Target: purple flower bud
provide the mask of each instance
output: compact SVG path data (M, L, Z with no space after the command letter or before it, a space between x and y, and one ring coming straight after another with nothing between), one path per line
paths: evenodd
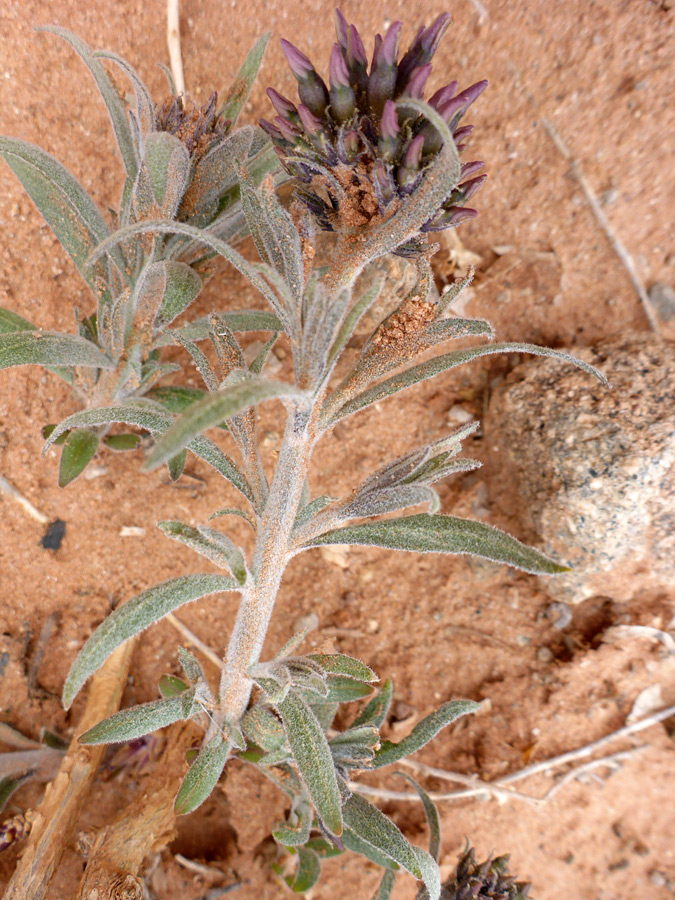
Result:
M400 93L414 69L431 61L440 40L450 20L449 13L444 13L439 16L428 29L421 27L418 31L413 42L408 50L400 61L396 89Z
M458 128L454 131L453 136L456 144L457 144L472 133L474 126L470 125Z
M351 60L367 68L367 56L364 45L359 33L354 25L351 25L349 31L348 56L348 64L351 64Z
M281 39L280 43L289 65L293 73L298 80L304 80L314 71L314 67L308 57L286 39Z
M487 173L480 176L467 182L465 182L459 185L459 189L462 193L464 201L467 201L480 189L487 179Z
M260 127L275 141L285 139L279 129L275 127L272 123L264 119L260 119L259 122Z
M279 115L291 121L297 121L298 117L297 109L294 104L274 89L270 87L266 92L276 111Z
M338 42L342 50L346 53L348 48L348 40L349 26L344 15L340 9L336 8L334 11L334 20Z
M299 128L280 115L274 118L274 124L281 133L284 138L292 143L294 143L301 133Z
M355 161L361 153L363 149L362 141L357 131L353 130L349 130L338 136L338 157L345 163L351 163Z
M478 214L477 210L463 207L451 206L422 226L421 231L426 232L431 232L444 230L448 228L455 227L463 221L476 217Z
M401 22L394 22L389 28L383 40L380 35L376 35L373 59L367 87L367 98L371 109L376 116L381 116L385 102L393 97L397 76L397 69L396 60L398 48L398 42L401 26Z
M400 166L397 173L397 181L399 186L403 192L410 192L414 187L418 179L424 141L424 134L418 134L410 143L407 148Z
M461 170L460 179L462 180L468 178L485 166L484 165L486 164L482 161L472 161L474 162L469 162L462 165Z
M417 99L422 99L424 94L424 89L432 68L432 64L426 64L413 70L407 83L402 90L402 96L408 96Z
M467 107L479 97L487 87L489 83L487 80L483 80L472 85L468 88L458 94L456 98L462 98Z
M428 101L431 106L437 110L451 99L454 95L458 85L458 81L452 81L452 82L435 92Z
M401 146L400 136L400 129L396 104L391 100L387 100L385 104L379 126L380 136L378 143L378 151L380 156L387 161L390 162L397 156Z
M281 45L290 67L298 82L298 92L301 100L311 112L320 117L324 115L329 99L328 90L325 84L314 68L310 60L299 50L286 40L282 38Z
M300 104L298 108L298 114L305 132L310 136L318 136L322 129L322 121L315 115L311 111L305 104Z
M331 117L337 124L342 124L353 116L356 110L356 100L354 91L350 83L350 74L338 44L334 44L330 62L330 111Z
M387 167L379 159L375 164L372 171L373 181L373 187L381 209L383 212L387 205L392 201L396 194L395 186Z

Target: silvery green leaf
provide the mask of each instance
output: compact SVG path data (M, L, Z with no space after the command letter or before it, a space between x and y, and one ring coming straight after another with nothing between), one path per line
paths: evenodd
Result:
M501 530L484 523L451 516L420 514L370 523L342 527L314 538L304 546L309 547L332 544L371 546L425 553L432 552L474 555L513 566L534 574L555 574L569 570L537 551L523 544Z
M116 63L127 76L132 83L136 99L136 117L143 135L146 135L156 127L155 105L147 88L134 68L125 60L114 52L105 50L101 51L95 51L92 55L94 59L105 59Z
M366 858L377 865L393 872L397 871L399 867L392 859L380 851L374 846L361 838L356 832L352 831L349 827L345 827L343 833L341 840L345 848Z
M340 855L343 851L332 843L321 837L314 837L307 841L306 846L316 852L320 859L331 858Z
M189 685L179 677L171 675L164 675L160 677L159 688L160 692L165 699L177 697L189 689Z
M316 883L320 876L320 861L318 856L314 851L303 846L297 848L298 862L298 868L294 878L288 878L287 880L292 890L296 893L304 893L310 890Z
M116 364L92 342L76 335L45 331L22 331L0 333L0 369L21 365L42 365L47 367L60 366L81 366L104 369L112 369Z
M246 711L242 720L242 726L245 736L255 745L268 752L277 750L284 744L286 737L282 724L274 714L260 705L256 705Z
M372 900L390 900L395 882L395 873L390 870L385 870L379 886L372 898Z
M423 881L429 893L431 900L439 900L441 886L438 866L431 856L420 848L411 845L392 821L363 797L357 794L351 794L344 804L343 811L345 827L381 853L387 856L419 880Z
M251 264L240 254L226 243L204 230L170 219L138 222L119 229L96 247L87 260L87 265L93 265L104 253L112 253L117 245L138 234L178 234L190 237L208 247L228 261L238 271L264 296L284 323L286 318L276 295L256 266Z
M28 775L24 775L18 778L4 777L0 778L0 813L1 813L14 792L31 776Z
M200 663L197 659L190 651L183 647L178 647L178 653L179 661L190 683L195 684L198 682L206 682L206 678Z
M229 387L220 390L189 407L159 440L146 465L148 469L155 468L185 446L189 446L190 442L202 432L267 399L286 398L290 397L297 398L303 396L302 392L292 385L260 378L251 378Z
M339 702L337 703L350 702L362 699L370 694L372 689L369 685L346 676L336 675L329 675L326 681L328 688L328 693L325 698L325 702Z
M104 68L84 41L66 29L55 26L43 26L37 29L58 35L70 44L89 69L96 82L111 120L114 132L120 152L128 177L133 179L137 173L138 163L136 153L127 117L125 104Z
M334 675L340 675L366 682L374 682L378 680L376 673L369 667L358 659L342 654L329 654L316 653L307 655L306 659L318 664L324 672Z
M120 743L136 739L185 718L184 711L184 698L188 692L194 698L194 688L178 696L157 700L120 711L98 723L79 737L80 744Z
M397 774L404 778L411 784L418 794L422 802L430 832L430 839L429 852L433 859L438 863L439 859L441 840L441 833L440 820L436 806L427 793L408 773L398 772Z
M249 371L256 375L260 375L267 359L270 351L276 342L279 333L274 333L263 346L258 353L249 366Z
M373 726L360 726L340 733L329 740L329 745L335 766L346 768L368 768L374 756L375 748L379 742L379 730Z
M337 778L330 751L323 729L307 704L294 691L289 691L285 699L275 705L283 723L293 755L302 779L306 786L319 816L329 833L338 837L342 832L341 800L337 782Z
M280 843L285 846L291 847L306 844L310 834L313 816L310 804L302 801L293 808L293 821L288 821L277 823L272 830L272 836Z
M233 332L267 331L278 332L283 330L282 324L278 317L270 312L259 310L250 310L246 311L231 311L218 314L221 321ZM173 330L169 333L160 335L153 343L154 347L168 346L174 343L174 335L179 334L186 339L192 341L200 341L209 338L211 330L211 316L207 316Z
M256 528L256 524L251 517L241 510L233 507L226 507L218 510L209 516L209 520L227 515L235 515L243 519L252 527L255 532Z
M264 142L264 137L258 129L251 126L246 126L235 131L223 139L216 142L196 165L192 180L183 197L179 211L180 218L200 227L211 224L218 213L222 200L229 192L233 192L232 201L239 196L238 181L236 166L246 159L252 153L258 153ZM185 245L181 252L188 252L189 245Z
M87 259L96 246L108 236L108 228L98 208L80 184L59 161L38 147L22 140L8 137L0 137L0 153L15 174L62 245L68 253L96 297L101 293L99 281L104 282L108 279L105 267L98 265L93 269L88 266ZM119 265L124 265L118 248L112 257Z
M202 288L202 279L196 271L186 264L172 260L163 260L149 263L144 269L136 284L132 300L134 311L134 325L140 329L154 326L161 329L168 325L178 316L196 299Z
M170 479L173 482L177 481L183 473L187 456L187 450L183 450L167 460L167 463Z
M383 725L386 720L393 696L393 684L391 680L387 679L376 696L372 698L366 706L353 722L350 728L354 728L364 725L372 725L379 729Z
M311 520L316 515L333 502L335 498L323 495L316 498L300 508L296 518L294 528L299 528Z
M380 515L424 503L428 503L430 511L437 507L437 496L433 490L425 485L410 484L391 487L375 491L359 496L336 513L338 519L345 520Z
M155 586L141 593L113 611L94 632L83 647L72 666L65 681L63 696L64 706L68 709L80 689L86 681L103 663L114 650L124 642L184 604L214 593L238 590L239 586L235 580L218 574L203 574L178 577Z
M206 392L202 389L180 386L160 386L152 389L148 395L152 399L156 401L168 411L175 414L179 414L189 407L193 402L206 396Z
M531 353L535 355L554 357L573 364L596 377L604 384L608 384L604 375L596 368L564 352L522 343L498 343L490 345L469 348L435 357L426 362L403 371L362 392L344 405L323 424L332 424L370 405L422 381L432 378L443 372L483 356L501 353Z
M206 354L193 342L188 340L181 334L177 332L174 335L176 340L190 355L194 363L210 393L215 393L218 389L218 379L212 366Z
M24 331L37 331L36 326L16 313L2 307L0 307L0 334L11 332Z
M175 801L175 810L178 815L183 815L193 811L207 799L217 784L228 757L230 745L217 733L206 745L202 747L196 759L188 771L182 783Z
M247 575L246 564L241 550L226 536L214 529L202 528L196 528L177 521L165 521L158 523L158 527L164 531L169 537L180 541L204 556L220 567L228 569L234 576L241 586L245 583Z
M119 434L106 436L103 440L104 445L116 452L124 452L134 450L138 448L141 440L140 435L129 433Z
M252 48L235 76L219 113L225 119L231 122L230 128L234 127L240 113L246 102L259 71L266 48L272 32L266 32L257 41Z
M74 427L94 427L107 424L120 423L137 426L156 435L165 433L173 421L173 417L151 406L135 405L128 404L123 406L101 407L76 413L59 423L48 438L43 453L65 432ZM190 450L214 468L237 488L247 499L252 500L252 493L247 481L231 460L212 441L200 435L188 444Z
M323 699L316 696L307 694L304 698L319 722L325 733L331 728L339 708L339 703L333 701L327 702Z
M250 231L261 259L276 270L284 279L289 287L296 304L301 304L303 296L305 283L303 258L299 235L291 217L278 201L272 183L265 182L257 188L244 174L241 183L242 207L246 216Z
M444 704L417 724L408 736L398 743L393 743L387 740L382 741L381 746L376 752L372 767L377 768L393 763L410 755L424 746L437 735L440 730L460 718L478 709L479 704L472 701L465 700L461 701L451 701Z
M328 363L332 364L339 356L353 334L361 318L377 300L385 282L384 278L376 278L370 286L362 292L352 307L346 315L328 355Z
M88 429L75 429L70 431L63 447L60 462L58 483L60 487L64 487L77 478L93 458L99 446L99 437L95 432Z
M190 173L191 166L189 154L183 142L177 137L167 132L151 132L145 136L145 151L134 187L133 204L135 218L145 224L142 220L150 218L173 217L176 213L184 193Z

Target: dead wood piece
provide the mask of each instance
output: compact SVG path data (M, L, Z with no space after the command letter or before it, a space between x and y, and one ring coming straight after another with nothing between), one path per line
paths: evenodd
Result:
M135 801L115 822L101 829L96 836L75 900L135 900L143 897L142 884L136 876L149 853L160 851L175 837L175 819L174 802L178 787L178 777L171 776L182 772L185 766L185 754L200 732L192 722L180 722L170 728L161 756L154 762L152 772L144 782ZM137 885L141 893L130 893ZM129 893L121 893L122 887Z
M79 815L105 750L105 745L83 746L74 737L54 781L47 786L43 799L35 811L31 831L24 851L2 900L40 900L44 897L51 878L59 863L64 850L73 836ZM92 679L84 714L78 726L77 735L118 710L135 641L131 640L116 650Z

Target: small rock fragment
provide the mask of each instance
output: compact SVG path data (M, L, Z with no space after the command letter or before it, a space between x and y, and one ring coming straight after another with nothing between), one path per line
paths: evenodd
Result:
M42 548L57 551L61 545L66 532L66 522L59 519L49 524L41 541Z

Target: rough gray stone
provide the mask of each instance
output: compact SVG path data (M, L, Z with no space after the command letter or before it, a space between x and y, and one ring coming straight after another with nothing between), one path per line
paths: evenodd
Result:
M595 348L579 351L577 355L599 367L613 384L609 391L584 373L552 360L537 360L518 366L492 396L484 426L489 451L488 470L490 502L517 527L522 537L573 568L572 573L542 580L551 596L571 604L599 594L627 601L641 588L656 587L672 591L675 584L675 344L648 334L636 334L607 340Z

